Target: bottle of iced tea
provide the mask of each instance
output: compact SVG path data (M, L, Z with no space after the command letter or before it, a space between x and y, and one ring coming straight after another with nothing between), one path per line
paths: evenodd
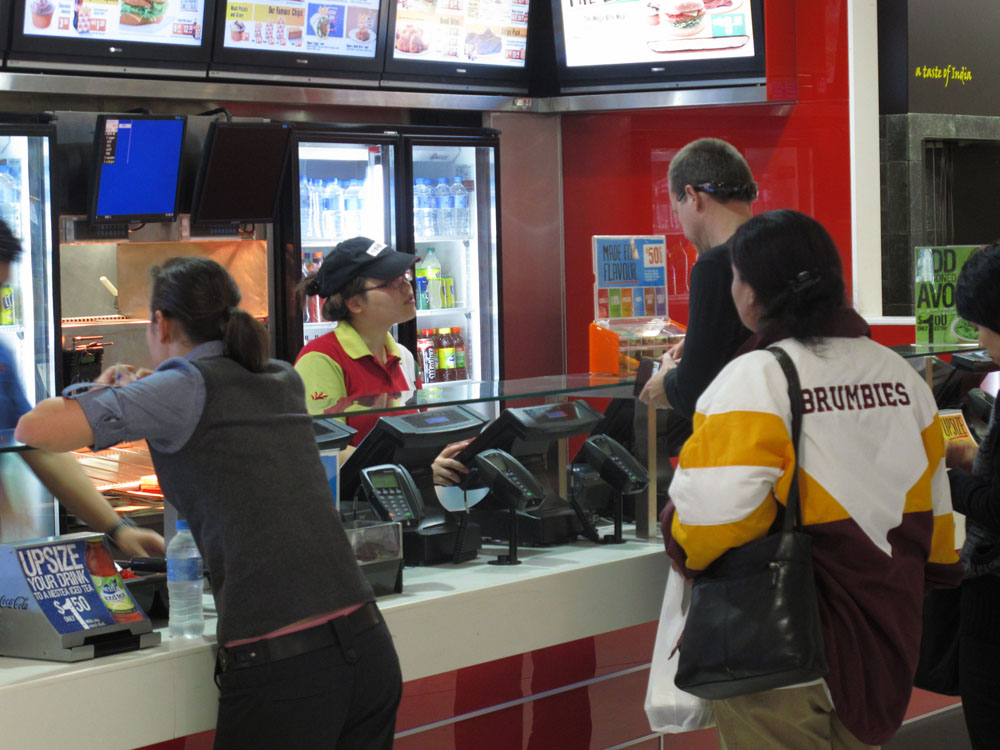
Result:
M450 381L456 379L455 362L455 350L450 328L439 328L438 333L439 346L437 351L438 355L439 381Z
M466 360L466 351L464 339L461 334L461 327L451 327L451 334L452 342L455 353L455 380L463 380L468 379L469 375Z

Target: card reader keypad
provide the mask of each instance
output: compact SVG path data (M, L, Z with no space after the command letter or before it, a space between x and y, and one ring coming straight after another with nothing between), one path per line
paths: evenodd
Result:
M384 489L379 489L378 496L392 519L398 521L414 520L414 514L401 489Z

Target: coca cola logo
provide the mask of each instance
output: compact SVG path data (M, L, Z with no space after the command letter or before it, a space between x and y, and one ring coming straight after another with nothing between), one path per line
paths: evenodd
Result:
M27 597L21 596L10 596L0 595L0 608L3 608L19 610L27 610L29 607L29 601Z

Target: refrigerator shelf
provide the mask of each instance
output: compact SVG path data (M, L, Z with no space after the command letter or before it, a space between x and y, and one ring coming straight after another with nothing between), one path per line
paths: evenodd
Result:
M417 309L417 318L431 317L435 317L442 314L459 313L467 318L472 314L473 309L467 306L458 306L454 307L433 309Z

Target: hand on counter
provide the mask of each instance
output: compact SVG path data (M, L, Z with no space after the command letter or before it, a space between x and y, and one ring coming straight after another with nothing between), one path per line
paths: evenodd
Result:
M161 535L149 529L138 528L123 526L114 534L114 542L124 552L134 557L165 557L165 542Z
M643 388L639 396L641 402L659 409L669 408L670 404L666 396L663 382L667 372L677 367L677 363L671 354L676 345L662 355L659 369L649 379ZM682 342L677 346L682 346Z
M468 474L469 470L465 465L453 458L456 455L470 443L471 439L449 444L441 451L432 464L433 480L435 484L446 486L458 484L463 479L463 475Z

